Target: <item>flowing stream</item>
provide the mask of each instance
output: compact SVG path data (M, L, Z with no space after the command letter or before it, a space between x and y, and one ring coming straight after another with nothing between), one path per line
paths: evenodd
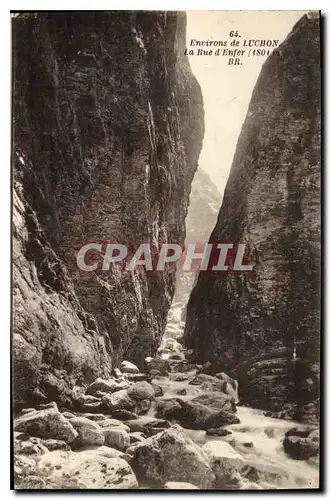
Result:
M247 407L237 406L237 415L242 423L223 427L232 433L224 437L208 436L204 430L186 430L187 434L198 444L202 445L208 441L226 441L242 456L245 462L245 478L249 480L246 484L247 489L258 486L262 489L286 489L317 488L319 483L318 459L302 460L293 460L284 452L282 443L286 431L300 424L293 421L271 418L264 415L263 411ZM157 377L157 384L161 386L164 392L162 399L166 399L175 397L188 400L205 392L198 386L188 384L195 372L190 372L186 374L171 373L169 377ZM179 397L177 393L179 389L186 389L186 395ZM148 415L156 416L152 407ZM175 380L182 377L184 380Z

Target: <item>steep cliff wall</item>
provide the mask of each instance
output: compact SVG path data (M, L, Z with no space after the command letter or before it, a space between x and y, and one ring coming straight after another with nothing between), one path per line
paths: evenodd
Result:
M189 301L185 331L185 343L194 349L200 362L213 361L215 369L232 370L239 379L241 398L252 406L278 411L301 418L315 418L317 414L319 341L320 241L320 104L319 20L304 17L297 23L277 54L270 56L264 65L253 93L247 116L242 128L218 220L210 241L248 242L252 250L251 260L254 264L253 274L221 276L212 272L201 273Z
M135 250L141 243L184 242L184 226L191 181L196 169L204 132L202 96L184 53L186 19L183 13L117 12L26 14L13 20L13 120L13 185L15 193L13 228L13 318L14 394L16 403L23 404L33 398L54 397L69 398L72 385L87 383L100 374L106 376L125 356L140 364L145 356L154 354L159 344L174 290L174 269L160 273L128 272L115 266L108 275L82 274L76 266L76 253L86 242L103 241L123 243Z

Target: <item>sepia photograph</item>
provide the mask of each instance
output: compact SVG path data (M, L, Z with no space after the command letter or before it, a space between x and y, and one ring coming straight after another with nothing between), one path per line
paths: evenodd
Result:
M321 11L287 10L93 10L35 11L11 11L11 423L11 490L86 490L223 491L320 490L321 212Z

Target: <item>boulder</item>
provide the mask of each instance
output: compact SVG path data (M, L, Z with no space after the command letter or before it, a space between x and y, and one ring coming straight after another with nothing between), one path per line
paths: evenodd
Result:
M46 488L51 489L130 489L137 488L138 484L135 476L128 462L117 456L108 457L97 450L90 450L82 452L70 452L56 451L45 454L39 462L37 474L42 477L46 483Z
M230 376L223 372L221 372L216 374L215 373L215 377L221 380L231 383L231 385L234 387L232 388L236 388L236 381L230 377Z
M206 361L208 362L204 363L198 371L197 373L200 374L206 374L211 375L213 372L213 366L211 362L210 361Z
M106 420L98 422L98 424L101 428L105 428L114 427L122 429L128 432L130 431L130 429L128 425L127 425L123 422L119 420L111 418L106 419Z
M15 490L24 489L29 488L29 478L31 475L35 476L36 472L36 462L34 458L29 456L25 455L14 454L13 459L13 468L14 484Z
M129 434L130 441L130 445L144 441L146 439L142 432L133 432Z
M296 436L305 438L309 436L312 431L316 430L316 427L304 426L300 427L295 427L290 429L285 433L285 437L290 436Z
M211 436L215 436L224 437L228 435L232 434L232 432L224 428L220 427L218 428L213 428L207 429L206 434L206 435Z
M49 451L60 450L69 451L70 449L69 445L64 441L60 440L50 439L46 439L48 440L43 440L43 444Z
M104 435L102 430L98 424L86 418L82 417L76 417L72 419L71 418L70 422L77 432L78 436L72 444L75 448L80 447L94 445L104 445Z
M89 419L90 420L97 422L99 422L103 420L106 420L107 418L104 414L100 413L100 414L89 413L85 413L80 415L78 414L75 416L81 416Z
M208 462L208 458L204 452L186 435L184 431L179 425L176 425L154 436L150 437L143 442L134 445L133 454L138 473L144 481L157 486L162 486L166 483L175 481L193 483L200 488L207 489L212 488L215 476Z
M131 420L137 418L138 418L137 414L132 411L127 410L123 409L112 410L112 415L115 419L124 420Z
M125 460L126 460L126 454L121 451L120 450L103 445L96 448L95 448L84 450L84 453L90 453L94 454L96 453L101 456L108 458L121 458Z
M196 365L188 363L187 361L182 360L176 361L172 359L173 360L169 361L171 368L171 372L174 373L185 373L190 372L196 369Z
M180 400L176 398L166 399L157 401L155 409L155 413L156 417L171 420L175 420L180 418L182 407Z
M99 400L97 400L93 402L81 402L78 408L80 412L85 413L99 413L105 410L105 406L103 402Z
M100 401L98 398L92 395L81 394L79 398L79 402L82 404L99 403Z
M166 430L167 430L168 427L166 426L160 427L156 427L150 426L148 430L149 432L148 436L153 436L157 434Z
M200 374L196 375L189 383L191 385L201 385L201 387L204 391L223 392L226 385L225 381L221 380L214 376L209 375L200 373Z
M120 381L114 378L106 380L99 377L93 383L88 386L86 390L86 394L91 395L95 395L99 391L106 393L112 393L119 390L125 389L129 387L128 383L124 381Z
M233 399L221 392L212 391L214 392L209 392L198 396L191 401L196 402L217 410L223 410L228 412L232 412L232 413L237 411L236 406Z
M191 483L183 482L169 481L164 485L164 489L167 490L195 490L200 489Z
M147 371L151 373L151 370L156 370L162 374L163 375L167 375L170 370L170 365L168 360L156 357L154 358L149 357L145 359L145 363Z
M176 394L181 395L185 395L187 394L187 390L184 388L180 388L182 389L178 389L176 392Z
M152 385L145 381L140 381L142 382L138 382L128 388L127 392L128 396L134 401L147 400L145 399L151 400L155 398L155 393L154 389Z
M107 410L112 411L120 409L130 410L134 408L136 402L130 398L128 394L127 390L121 390L114 393L105 395L103 399L103 402Z
M193 375L190 373L171 373L170 376L171 380L176 382L177 380L178 382L190 379L190 377Z
M132 363L128 361L123 361L121 364L121 372L124 373L134 374L139 373L139 368L135 365Z
M178 422L185 427L191 429L198 429L205 430L212 428L219 427L223 425L235 424L240 423L239 418L235 416L233 412L217 409L200 403L194 400L187 401L181 400L178 398L173 398L173 399L158 401L156 407L156 416L159 417Z
M209 458L209 462L214 473L215 473L216 478L215 487L220 488L231 489L236 483L233 476L234 474L237 478L237 475L245 465L244 458L226 442L221 440L210 441L203 446L202 449Z
M129 374L125 374L127 380L131 382L149 381L151 380L151 376L150 374L142 373L133 374L127 373Z
M124 380L124 377L122 373L119 368L114 368L112 371L112 373L116 379L123 380Z
M152 382L151 384L154 390L155 396L156 397L158 397L163 396L164 392L161 386L158 385Z
M286 453L292 458L298 460L306 460L310 458L318 455L319 451L319 444L308 437L308 438L293 435L289 436L286 436L283 442L283 446Z
M150 399L143 399L145 400L138 401L134 409L136 414L138 415L142 415L147 413L151 407L151 403L152 404Z
M66 419L70 419L75 417L75 414L72 413L68 411L63 412L62 414Z
M152 435L156 429L161 429L168 428L172 425L166 420L156 418L147 416L144 416L130 421L126 421L126 423L130 429L131 432L141 432L148 436Z
M171 360L177 361L181 361L185 360L185 358L184 354L180 353L173 353L175 354L170 354L168 358L169 362L170 360L173 361Z
M38 410L26 414L14 421L14 430L17 431L26 432L32 436L43 438L59 439L69 443L73 441L77 437L78 433L71 424L71 420L67 420L58 410L51 408L50 409Z
M206 430L210 428L219 427L225 425L235 424L240 423L240 419L231 412L219 409L215 409L193 401L181 401L182 408L179 421L185 426L189 428Z
M36 437L30 437L27 439L14 439L14 448L15 454L20 455L41 455L48 451L41 439Z
M125 451L130 444L130 437L127 431L119 427L107 427L103 429L103 434L105 439L104 444L109 447L117 449L121 451Z

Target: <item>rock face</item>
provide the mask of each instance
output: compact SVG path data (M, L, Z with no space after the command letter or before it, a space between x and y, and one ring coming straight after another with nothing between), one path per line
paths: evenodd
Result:
M76 254L82 246L91 242L121 243L130 247L130 257L141 243L151 242L157 245L165 241L182 244L184 240L184 227L191 182L196 168L204 131L202 98L199 86L192 74L184 52L186 19L183 13L115 12L21 14L13 20L13 93L14 97L13 160L14 213L13 220L13 341L15 405L24 405L31 400L55 399L67 405L72 386L90 383L98 376L108 377L113 367L119 366L124 357L141 367L146 356L155 354L161 338L174 291L175 270L172 266L165 272L127 271L116 265L107 272L82 273L77 267Z
M213 271L201 273L188 303L184 341L188 348L194 348L199 364L210 360L215 366L215 370L225 370L238 379L241 398L252 406L278 411L284 410L285 415L303 419L313 419L317 416L319 384L319 308L320 262L320 89L319 20L303 16L280 47L279 53L272 54L265 63L253 93L247 116L243 125L220 212L210 242L246 242L250 248L249 262L254 264L253 273L221 275Z

